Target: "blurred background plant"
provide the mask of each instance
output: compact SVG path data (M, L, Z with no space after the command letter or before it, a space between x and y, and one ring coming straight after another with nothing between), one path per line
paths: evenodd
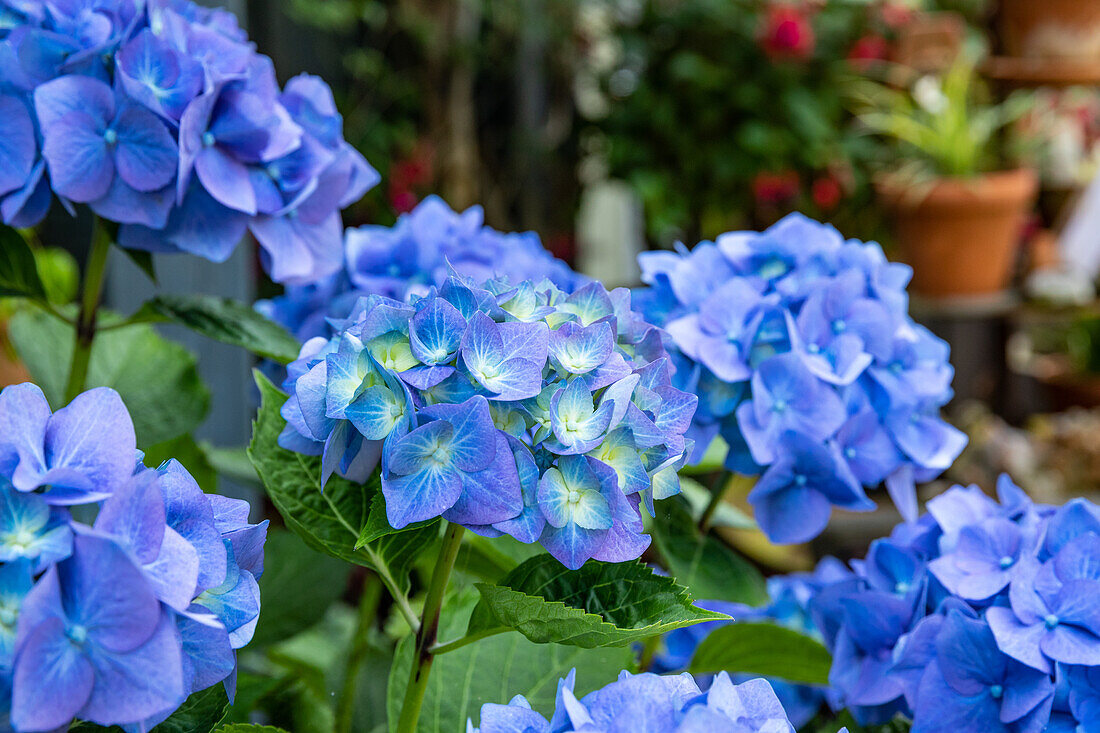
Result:
M1020 156L1026 141L1017 136L1001 136L1002 132L1034 107L1034 99L1028 91L1016 91L1001 102L993 101L988 90L978 77L973 59L961 56L941 78L931 75L920 76L907 90L866 78L853 82L850 91L858 122L870 133L879 137L885 145L879 159L887 162L890 174L918 182L936 177L968 178L1002 169Z

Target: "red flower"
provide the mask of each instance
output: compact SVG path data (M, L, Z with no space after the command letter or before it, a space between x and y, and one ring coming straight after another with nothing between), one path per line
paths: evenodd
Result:
M410 212L418 204L418 198L412 191L399 189L391 186L389 192L390 203L395 213L401 214Z
M833 210L840 202L843 195L842 188L839 181L831 175L827 175L814 181L811 188L811 197L816 207L821 211L825 212Z
M760 172L754 178L751 185L754 197L758 205L767 206L776 206L793 200L798 196L800 189L800 181L797 173L793 171L784 171L780 172Z
M760 32L760 41L765 52L772 58L802 60L811 56L815 46L815 37L813 29L806 14L796 6L780 4L769 7Z
M889 54L889 44L883 37L876 35L868 35L857 40L850 50L847 57L849 62L859 70L864 70L876 63L886 60Z
M912 19L915 13L912 9L902 2L895 0L887 0L881 5L880 12L882 21L890 30L897 30L908 24Z

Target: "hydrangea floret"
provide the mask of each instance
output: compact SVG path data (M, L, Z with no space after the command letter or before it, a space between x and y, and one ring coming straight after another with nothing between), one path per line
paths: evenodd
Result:
M500 277L512 282L549 280L568 294L589 281L549 253L534 232L504 233L485 225L482 207L474 206L459 214L434 194L422 201L411 212L401 215L393 227L367 225L345 232L342 268L339 272L312 284L287 286L284 294L257 304L257 309L298 336L303 342L317 336L333 336L328 318L343 318L359 297L376 294L403 301L426 294L432 286L442 286L453 272L479 282Z
M811 572L772 576L766 581L770 602L759 607L724 601L697 601L697 606L726 614L738 622L764 622L776 624L819 640L821 636L810 612L809 604L820 589L851 574L837 558L827 557ZM686 671L699 645L714 629L736 622L731 620L708 622L678 629L665 635L660 651L654 656L651 670L662 674ZM825 704L835 700L835 696L828 687L792 683L781 679L768 680L795 728L800 728L814 719ZM713 675L696 675L696 681L704 686ZM751 678L746 675L733 675L734 682L744 682Z
M409 304L377 295L363 298L331 339L315 338L304 345L299 359L289 365L285 387L290 395L281 411L288 424L279 441L284 448L321 456L324 481L335 471L354 481L364 481L378 468L389 522L395 529L439 517L489 536L508 534L525 543L539 542L565 565L575 569L591 558L612 562L637 559L648 545L639 506L679 493L678 469L691 447L685 436L697 399L673 387L661 333L630 310L630 291L591 283L568 295L548 281L511 285L499 279L480 285L454 277Z
M250 642L261 609L257 579L262 573L267 522L249 524L247 502L204 493L183 466L172 459L154 470L145 467L136 448L133 424L118 394L107 388L92 389L53 414L42 392L30 383L5 388L0 394L0 695L14 731L63 730L74 719L144 731L170 716L190 694L221 682L232 699L236 681L236 650Z
M1033 504L1007 477L1000 478L997 502L976 487L955 487L928 502L928 512L916 522L900 524L889 537L874 542L864 560L853 562L851 574L818 590L809 607L834 659L830 682L842 703L863 723L879 723L900 712L913 719L913 732L1016 733L1094 730L1100 690L1100 631L1095 608L1100 601L1100 506L1079 498L1059 507Z
M696 444L695 462L718 434L730 445L725 465L734 472L761 476L749 497L761 527L774 542L792 543L810 540L824 529L833 507L866 512L875 507L864 490L884 484L905 518L916 517L915 483L932 479L949 466L965 446L966 436L941 419L938 411L952 396L948 345L909 318L906 287L912 272L907 266L888 262L878 244L844 239L835 229L794 213L764 232L730 232L688 251L643 253L639 259L646 288L637 294L638 308L648 320L666 329L674 341L675 385L701 397L690 433Z
M690 733L706 731L735 731L739 733L794 733L795 729L789 720L780 702L766 680L754 679L735 685L725 672L718 674L707 691L703 693L690 674L670 675L620 673L617 681L577 699L574 693L575 670L559 682L554 712L550 721L535 711L523 696L517 695L506 705L485 703L480 710L480 727L474 728L471 720L467 727L469 733L608 733L627 730L638 733Z
M120 225L116 239L122 247L157 252L185 252L224 262L248 230L258 239L271 277L280 282L312 282L341 269L342 210L380 180L378 174L342 137L342 122L329 87L317 77L301 74L279 89L271 59L257 52L230 12L199 7L189 0L105 0L92 3L8 2L0 11L0 154L0 217L12 227L31 227L43 219L55 197L71 212L74 204L87 204L97 216Z

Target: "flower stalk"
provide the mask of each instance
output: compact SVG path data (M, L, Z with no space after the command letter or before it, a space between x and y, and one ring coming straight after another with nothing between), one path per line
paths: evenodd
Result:
M97 313L104 282L111 239L110 234L98 217L94 217L90 249L84 272L81 306L75 328L73 352L66 389L65 398L66 404L84 391L96 329Z
M464 527L453 523L448 523L443 541L428 588L422 613L420 627L416 635L411 670L397 726L396 733L412 733L416 730L434 656L432 649L438 639L438 630L443 601L450 576L461 544Z
M711 496L710 501L704 510L699 520L699 529L704 534L709 531L711 522L714 515L721 503L728 487L734 475L732 471L724 470L719 475L711 489Z
M370 574L365 579L359 602L356 627L345 669L345 675L340 695L337 703L335 729L336 733L348 733L352 731L356 692L359 674L370 650L370 632L375 620L384 587L376 575Z

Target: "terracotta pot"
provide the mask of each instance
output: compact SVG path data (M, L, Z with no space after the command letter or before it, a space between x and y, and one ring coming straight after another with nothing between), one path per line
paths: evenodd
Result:
M1054 59L1100 59L1100 3L1095 0L1001 0L1001 35L1006 52L1009 56Z
M913 267L912 289L928 296L954 296L983 295L1001 292L1009 286L1017 260L1023 228L1036 197L1038 182L1037 174L1029 168L985 175L972 179L940 179L919 190L903 185L894 177L881 178L875 185L880 202L895 220L895 232L903 260Z

